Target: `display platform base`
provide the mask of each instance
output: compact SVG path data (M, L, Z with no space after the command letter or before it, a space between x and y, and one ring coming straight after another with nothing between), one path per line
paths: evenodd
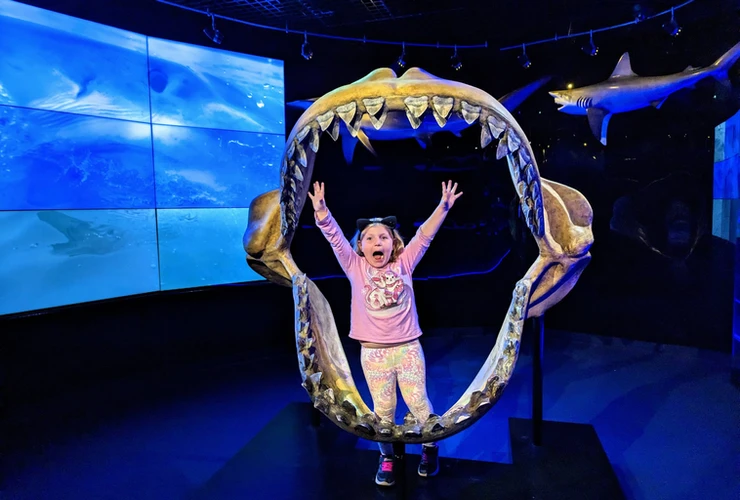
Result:
M378 451L356 449L357 437L342 430L322 416L319 426L312 425L314 410L310 403L290 403L218 472L193 495L192 499L242 499L259 500L298 499L302 500L321 499L458 499L624 499L619 484L593 427L589 425L543 421L541 446L531 445L531 420L510 418L512 464L503 464L441 457L441 470L436 477L420 478L416 472L419 455L406 455L402 468L406 470L393 487L379 487L373 481L378 462Z

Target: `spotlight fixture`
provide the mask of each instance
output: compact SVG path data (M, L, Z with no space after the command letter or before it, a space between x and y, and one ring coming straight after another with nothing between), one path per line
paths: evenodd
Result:
M594 56L598 54L598 48L595 44L593 40L593 31L590 31L590 34L589 43L582 46L582 48L583 52L590 56Z
M396 65L401 69L405 68L406 64L405 57L405 42L403 42L402 45L402 52L401 54L396 61Z
M450 59L452 68L457 71L461 69L462 67L462 62L457 52L457 47L455 46L453 55Z
M215 21L215 16L207 10L207 14L211 19L211 27L206 27L203 31L206 36L213 42L220 45L223 41L223 37L220 31L216 28Z
M647 20L647 16L644 9L643 9L642 5L638 4L634 4L633 9L634 21L637 23Z
M304 59L308 60L312 59L313 55L313 51L307 39L307 34L308 33L304 32L304 41L301 48L301 54Z
M672 6L671 11L671 18L669 22L662 25L663 28L670 36L675 37L679 35L682 29L675 20L674 12L674 8Z
M532 63L531 62L528 57L526 53L526 44L522 44L522 54L517 57L518 60L522 67L526 69L530 67Z

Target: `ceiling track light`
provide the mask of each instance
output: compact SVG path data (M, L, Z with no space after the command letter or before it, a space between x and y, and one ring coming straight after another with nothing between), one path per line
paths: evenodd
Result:
M313 51L307 39L307 32L304 32L304 41L301 48L301 54L304 59L308 60L312 59L313 55Z
M672 37L677 37L681 33L682 29L675 20L674 9L672 6L671 11L671 17L669 22L662 25L663 29Z
M406 64L405 57L406 56L405 51L405 42L402 42L402 52L401 54L396 61L396 65L401 69L405 68Z
M211 27L204 28L203 32L212 42L220 45L223 40L223 36L220 31L216 28L215 19L215 15L208 10L207 14L211 20Z
M526 44L522 44L522 54L517 57L518 60L521 66L526 69L530 67L532 63L531 62L526 53Z
M451 65L451 66L454 70L459 71L462 67L462 62L457 52L457 46L455 45L453 57L452 55L450 59Z
M595 45L593 38L593 32L591 29L589 36L589 43L582 46L583 52L590 56L597 56L599 48Z

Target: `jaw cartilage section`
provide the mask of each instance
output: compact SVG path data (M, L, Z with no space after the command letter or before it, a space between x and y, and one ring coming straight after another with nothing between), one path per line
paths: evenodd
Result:
M537 316L560 301L575 284L590 258L592 210L584 196L575 189L541 178L530 144L517 122L501 104L483 91L460 83L442 80L413 68L399 78L390 70L381 69L354 83L331 92L316 101L300 118L289 135L282 164L280 189L255 198L250 207L250 221L245 238L249 264L270 281L292 287L295 311L295 338L302 383L316 408L337 425L358 436L376 441L418 443L441 440L469 427L494 406L511 378L518 356L523 322L529 317ZM299 270L290 253L290 245L311 181L313 164L324 132L337 141L342 127L362 141L363 130L380 129L407 123L410 131L423 126L455 131L474 126L480 127L480 146L495 149L497 161L505 158L524 218L539 248L539 255L515 287L510 305L495 344L479 372L459 400L444 413L420 420L409 413L401 424L380 420L367 406L356 389L329 304L314 283Z

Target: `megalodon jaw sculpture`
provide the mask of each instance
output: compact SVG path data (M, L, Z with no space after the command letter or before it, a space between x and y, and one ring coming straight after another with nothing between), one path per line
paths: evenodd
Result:
M332 91L320 98L303 113L288 136L281 169L281 188L261 195L251 202L244 244L249 265L270 281L293 288L297 353L304 386L316 408L340 427L358 436L376 441L415 443L438 441L465 429L485 414L499 399L512 374L518 355L523 323L526 318L541 315L565 296L575 284L590 259L592 210L584 196L575 189L540 178L532 149L524 133L512 115L489 94L466 84L437 78L417 68L411 68L399 78L391 69L377 69L362 79ZM324 131L336 141L343 126L354 136L365 121L379 130L391 114L402 114L414 130L424 121L434 121L441 129L461 121L467 126L478 124L481 128L481 148L495 145L497 159L506 158L526 222L539 247L539 256L515 287L511 303L495 344L479 372L457 402L442 415L433 415L422 425L409 413L402 424L379 421L362 399L355 386L329 304L314 283L299 270L290 253L290 246L310 184L313 165Z
M422 121L417 128L412 128L405 114L395 113L387 113L382 127L376 129L371 119L375 117L365 113L359 128L350 130L345 127L340 127L339 132L346 164L352 163L356 146L359 142L373 155L378 156L370 141L390 141L414 138L423 149L427 148L434 134L442 131L450 132L459 137L462 131L473 124L459 121L453 126L440 127L436 121L432 120ZM537 90L550 81L551 77L546 76L538 79L505 95L497 100L512 114L516 108ZM306 110L318 99L292 101L288 106Z

